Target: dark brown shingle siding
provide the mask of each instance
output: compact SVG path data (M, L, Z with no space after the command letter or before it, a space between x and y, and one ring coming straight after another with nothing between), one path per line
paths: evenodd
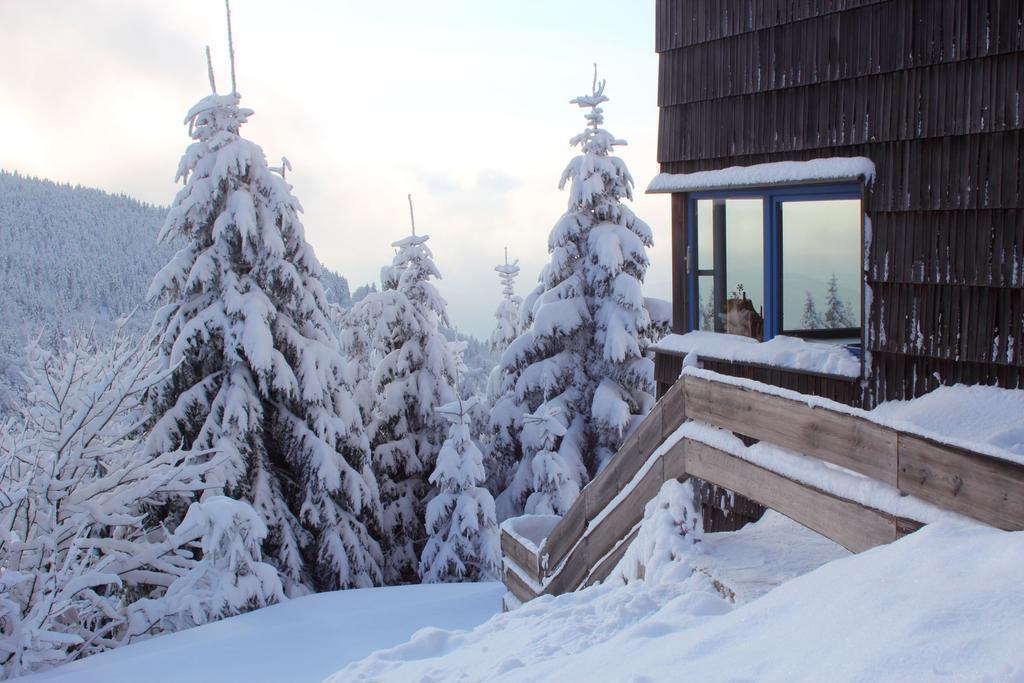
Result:
M661 108L658 155L664 172L688 172L768 162L839 156L867 156L876 163L876 177L865 193L865 209L874 236L868 251L865 276L872 298L866 323L871 374L862 398L866 406L885 398L905 398L926 392L941 382L996 383L1010 388L1024 386L1024 0L657 0L657 44L660 55L659 101Z

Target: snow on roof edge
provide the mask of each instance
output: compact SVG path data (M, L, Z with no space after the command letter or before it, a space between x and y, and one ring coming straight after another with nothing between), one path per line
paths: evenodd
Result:
M758 164L747 166L734 166L718 170L679 174L662 173L655 176L648 185L646 193L665 193L695 190L707 190L775 185L807 181L845 180L860 179L870 182L875 176L875 164L867 157L833 157L799 161L787 161Z

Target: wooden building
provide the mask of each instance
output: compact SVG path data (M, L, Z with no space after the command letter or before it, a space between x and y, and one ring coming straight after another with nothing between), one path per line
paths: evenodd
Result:
M983 383L1024 390L1024 0L656 0L656 46L660 56L659 174L647 189L672 201L673 334L655 346L660 400L563 517L539 534L532 519L519 530L513 518L503 528L504 579L516 603L589 585L607 577L638 533L645 507L665 480L690 478L700 483L705 531L730 530L758 517L766 505L856 552L909 534L924 523L812 484L773 463L694 431L680 437L679 427L692 420L736 434L744 444L776 446L856 473L931 504L1006 529L1024 529L1024 465L985 452L968 450L881 424L869 413L778 391L777 386L859 407L921 395L943 383ZM679 374L688 355L706 370Z
M674 331L680 334L703 328L758 335L764 342L780 334L840 344L861 363L859 377L837 376L762 363L701 357L705 365L721 373L743 376L869 408L881 401L921 395L943 383L982 383L1024 389L1024 3L1020 0L656 0L656 48L659 54L659 176L648 190L672 195ZM682 354L665 351L658 353L656 370L662 390L678 378ZM737 304L757 313L753 324L725 329Z

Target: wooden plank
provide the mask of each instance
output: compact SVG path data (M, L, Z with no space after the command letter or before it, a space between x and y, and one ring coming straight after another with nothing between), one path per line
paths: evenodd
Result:
M590 528L587 535L588 551L592 560L596 561L612 550L617 542L629 533L642 518L646 504L656 496L664 480L663 460L660 456L631 491L595 525Z
M635 430L638 436L639 461L643 462L659 447L663 440L663 407L661 403L656 403L649 414L645 416L640 425Z
M507 589L521 602L525 603L537 597L532 588L525 583L515 572L505 567L503 573L503 582Z
M829 538L853 552L858 552L895 540L897 536L895 520L889 515L840 498L789 479L700 442L685 438L687 471L692 476L714 483L758 502Z
M615 496L630 482L646 461L646 456L640 452L640 429L636 429L634 435L623 446L583 491L587 495L585 516L588 521L596 517Z
M503 528L500 535L500 545L502 553L506 560L515 563L520 569L534 580L540 583L542 579L539 568L538 557Z
M820 408L813 408L804 403L732 385L691 376L684 376L686 416L756 439L769 442L785 448L817 457L894 486L897 482L896 461L896 435L894 431L857 417Z
M679 440L662 455L663 469L663 477L664 481L671 479L683 479L688 476L686 468L686 447L685 440Z
M599 561L597 565L593 568L583 584L584 587L596 584L601 582L607 578L618 564L638 534L640 527L636 527L625 539L624 538L614 550Z
M685 392L684 383L677 380L660 401L662 408L662 436L667 438L687 419L685 408Z
M570 555L565 560L565 564L558 573L552 576L544 587L542 594L549 595L559 595L576 590L583 582L591 569L587 538L583 538Z
M586 503L587 487L580 494L569 510L551 531L539 549L540 570L546 576L562 561L576 543L580 540L586 527Z
M960 513L1002 529L1011 530L1024 530L1024 467L1013 463L947 446L911 434L899 433L899 486L900 490L945 509Z

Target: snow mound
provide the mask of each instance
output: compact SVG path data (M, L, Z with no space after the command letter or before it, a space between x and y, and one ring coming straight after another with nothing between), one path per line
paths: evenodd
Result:
M1020 580L1020 567L1024 565L1024 532L1009 533L980 526L936 524L899 541L832 562L788 582L753 601L733 608L701 571L679 582L651 586L639 580L620 586L603 585L558 597L541 597L510 613L499 615L470 632L421 631L409 642L355 663L329 679L333 683L376 680L457 681L675 680L840 681L867 680L1018 680L1024 678L1024 651L1020 648L1024 608L1024 585Z

